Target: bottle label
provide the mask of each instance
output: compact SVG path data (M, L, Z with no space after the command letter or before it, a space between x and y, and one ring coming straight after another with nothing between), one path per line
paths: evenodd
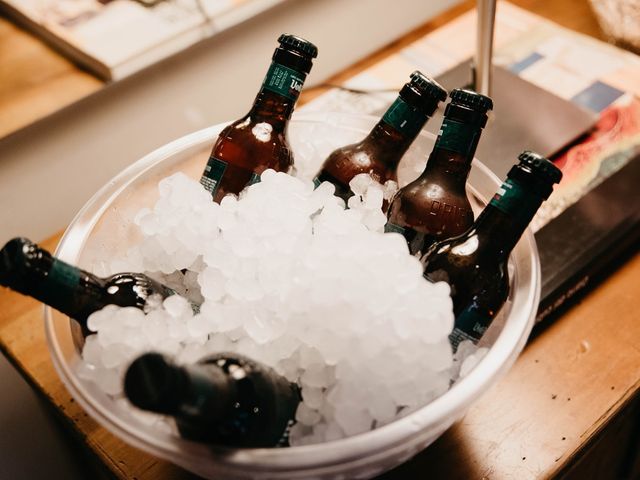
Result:
M407 137L413 137L417 136L429 117L423 112L411 106L400 97L398 97L385 113L381 120L386 123Z
M47 297L53 299L56 305L64 304L72 300L77 291L80 280L81 271L78 269L60 260L54 259L51 268L46 278L45 287Z
M385 233L389 233L394 232L403 235L407 243L409 249L409 253L419 258L423 256L436 241L436 236L430 233L419 231L413 228L413 226L407 225L403 227L388 221L384 229Z
M322 169L314 179L314 188L317 188L321 183L326 182L333 184L335 188L334 195L342 199L347 203L350 197L354 195L349 186L348 183L346 184L336 178L332 175L327 172L326 170Z
M481 129L474 125L468 124L445 118L444 119L435 144L435 148L439 148L448 150L459 153L467 157L472 156L475 151L476 146L479 139Z
M237 191L228 191L231 193L238 193L244 188L260 181L260 177L256 172L233 165L211 156L205 168L202 176L200 182L207 191L211 193L212 197L215 198L225 175L234 177L234 184L238 184L242 187Z
M513 218L519 222L529 223L535 214L539 206L539 202L534 202L528 201L530 194L520 183L510 178L507 178L492 198L489 203L494 207Z
M272 61L263 83L263 88L283 96L295 102L298 98L307 75Z
M454 350L457 350L459 343L465 340L469 340L477 344L485 332L491 319L482 314L472 305L463 310L455 319L455 326L449 338Z
M212 156L211 156L205 168L202 176L200 182L207 191L211 193L212 197L215 197L219 187L220 182L228 165L227 162L219 160Z
M254 172L253 171L249 181L246 186L248 186L247 187L260 182L261 180L260 176L256 173Z
M395 224L391 222L387 222L384 228L385 233L389 233L393 232L394 233L398 233L404 236L406 229L402 227Z

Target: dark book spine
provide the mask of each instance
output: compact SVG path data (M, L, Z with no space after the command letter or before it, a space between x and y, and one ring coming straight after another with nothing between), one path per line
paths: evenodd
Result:
M618 258L637 251L640 240L640 197L637 193L637 180L640 176L640 156L636 156L624 167L590 191L535 234L540 256L542 275L542 287L540 304L536 321L547 323L582 293L603 278L615 265Z
M618 265L617 260L637 252L640 241L640 222L636 219L635 223L619 226L632 228L620 228L606 239L607 243L602 244L588 252L583 252L585 261L576 266L576 270L569 275L540 301L539 307L536 317L536 324L551 319L570 305L593 285L597 283Z

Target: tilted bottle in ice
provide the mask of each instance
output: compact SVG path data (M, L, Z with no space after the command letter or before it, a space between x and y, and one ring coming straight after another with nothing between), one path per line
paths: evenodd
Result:
M223 129L213 147L211 154L200 181L217 203L228 193L238 194L249 184L254 183L262 172L267 169L286 172L290 170L294 162L287 138L287 126L306 77L312 66L312 59L317 56L317 48L311 43L295 35L282 34L277 41L281 44L273 54L272 61L261 88L249 112Z
M483 129L487 121L487 112L493 108L493 103L490 98L469 90L455 89L450 93L451 101L446 107L443 122L433 150L430 154L424 171L417 179L400 189L392 200L388 213L388 222L384 231L401 233L407 241L411 254L421 255L435 242L461 234L469 228L473 222L473 214L465 187L475 152Z
M368 173L377 181L383 184L389 180L397 181L397 167L402 157L420 132L422 128L435 111L440 103L446 99L446 90L433 80L416 70L410 77L410 81L403 86L397 98L367 136L360 142L339 148L332 152L324 162L314 181L318 185L325 180L336 186L335 194L347 201L352 194L348 184L357 174Z
M533 152L525 151L519 157L519 163L512 167L501 187L478 217L471 229L462 235L435 244L424 258L425 264L424 276L432 282L445 281L451 286L455 324L450 339L455 349L462 340L470 340L475 343L479 341L507 299L509 291L508 257L542 203L552 193L553 185L561 180L563 174L553 163Z
M79 323L85 336L91 333L87 328L87 319L94 312L110 304L122 307L135 307L141 309L161 303L163 299L175 294L173 290L141 273L121 273L102 278L68 264L54 257L48 252L25 238L13 238L0 251L0 284L21 293L32 297L71 317Z
M131 403L141 409L171 416L175 421L181 435L190 440L232 447L270 447L287 445L290 426L294 423L295 413L301 397L298 387L279 375L273 370L238 354L218 354L206 357L193 364L180 366L161 354L151 352L138 357L127 369L124 381L125 394Z

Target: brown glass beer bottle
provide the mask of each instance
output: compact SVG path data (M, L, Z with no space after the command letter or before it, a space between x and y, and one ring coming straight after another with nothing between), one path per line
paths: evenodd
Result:
M295 35L282 34L277 41L281 44L275 51L266 77L250 111L244 116L223 129L213 147L211 155L199 182L212 194L214 201L218 202L228 193L238 194L249 184L254 183L263 171L270 168L279 171L288 172L293 165L293 159L286 136L287 125L306 77L312 66L312 59L317 56L317 48L311 43Z
M459 235L468 229L473 222L473 213L466 193L465 186L479 139L487 120L487 112L493 108L492 100L488 97L469 90L455 89L450 94L451 100L446 108L442 125L434 147L429 157L424 171L418 178L398 191L391 203L388 213L388 221L385 231L399 232L405 236L412 254L419 255L427 251L428 247L436 241Z
M384 184L388 180L398 181L396 171L400 160L427 121L437 108L439 103L445 100L447 93L438 83L416 70L410 77L410 81L403 86L397 98L368 135L360 142L342 147L332 152L324 162L314 181L316 186L326 180L336 186L335 194L347 201L352 194L348 184L357 174L368 173L377 181Z
M87 326L87 319L92 313L112 304L122 307L135 307L142 310L160 302L177 292L141 273L121 273L102 278L55 258L48 252L27 239L18 237L9 241L0 251L0 284L21 293L32 297L73 318L81 328L84 337L92 333Z
M512 167L506 179L470 229L462 235L434 244L424 259L425 265L424 276L432 282L445 281L450 284L455 318L454 330L450 336L450 340L455 350L461 341L470 340L474 343L478 342L507 299L509 290L508 257L542 203L551 194L554 184L561 180L562 174L558 168L545 158L533 152L525 151L519 157L519 163Z
M290 426L295 422L295 413L300 401L299 388L270 368L241 355L226 353L210 355L191 365L178 365L162 354L149 352L137 358L127 369L124 380L124 391L131 403L141 409L166 415L172 416L182 437L192 440L230 447L270 447L287 445Z

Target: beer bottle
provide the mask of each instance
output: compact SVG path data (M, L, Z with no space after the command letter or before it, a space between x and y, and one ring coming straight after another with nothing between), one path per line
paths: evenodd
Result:
M411 253L415 255L424 254L432 243L461 234L469 228L473 222L473 213L466 193L465 186L479 139L487 120L487 112L493 108L492 99L469 90L455 89L450 93L451 101L446 107L444 117L440 131L423 173L415 180L399 190L392 200L388 214L388 222L385 228L387 232L400 232L406 239Z
M0 284L21 293L35 298L77 321L82 328L84 337L91 333L87 327L87 318L94 312L110 304L122 307L135 307L143 309L156 299L159 303L165 298L176 292L141 273L119 273L106 278L101 278L66 263L54 257L48 252L25 238L13 238L0 251Z
M172 416L182 436L190 440L232 447L261 447L284 446L288 444L289 427L294 423L295 413L300 400L299 388L271 369L245 357L235 354L218 354L206 357L191 365L178 366L159 353L146 353L135 360L127 369L124 381L125 394L132 404L141 409Z
M551 194L554 183L558 183L562 177L561 171L547 159L533 152L526 151L519 155L519 163L512 167L505 181L468 231L462 235L435 244L424 258L425 264L424 276L431 281L447 281L451 286L455 323L450 339L455 349L462 340L478 342L508 297L509 289L509 280L507 264L509 255L542 203Z
M213 147L211 155L199 182L212 194L214 201L218 202L228 193L238 194L248 185L258 180L260 174L267 169L288 172L293 165L293 159L286 135L287 125L306 77L312 66L312 58L317 57L317 48L311 43L295 35L282 34L277 41L281 44L274 52L271 65L250 111L244 116L223 129Z
M325 180L336 186L335 194L347 201L352 194L348 184L357 174L368 173L378 182L383 184L389 180L397 181L397 168L399 161L437 108L439 103L446 99L447 92L436 82L417 70L410 75L410 81L403 86L397 98L367 136L360 142L339 148L332 152L324 162L314 181L317 186Z

